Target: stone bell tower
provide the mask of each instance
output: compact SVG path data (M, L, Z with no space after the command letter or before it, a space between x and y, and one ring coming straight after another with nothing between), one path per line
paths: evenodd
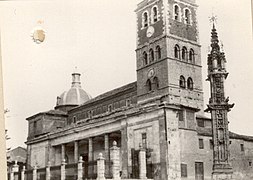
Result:
M136 10L137 20L137 46L136 50L137 80L137 89L138 103L141 104L154 101L163 97L165 97L168 103L178 105L185 108L194 109L196 112L203 109L202 73L201 58L197 18L196 12L197 10L197 6L195 0L142 0L138 5Z
M208 81L210 81L210 87L211 97L210 97L207 111L211 112L212 125L213 133L213 144L214 142L213 150L213 165L212 180L228 180L232 179L232 173L233 175L232 167L230 163L229 139L228 122L227 114L234 105L234 104L228 104L229 98L225 96L224 87L224 83L228 75L225 67L226 61L225 57L224 52L221 51L219 44L218 36L216 30L214 23L213 26L211 40L211 51L208 55Z

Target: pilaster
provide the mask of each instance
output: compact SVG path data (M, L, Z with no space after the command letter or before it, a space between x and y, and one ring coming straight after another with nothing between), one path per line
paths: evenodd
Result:
M92 177L94 173L94 168L93 164L92 164L94 160L93 151L93 138L89 138L88 141L88 164L89 162L88 171L88 177Z
M78 159L79 153L78 155L79 149L78 151L79 147L78 149L79 145L79 141L75 141L74 144L74 159L75 163L78 163Z
M110 173L110 161L109 163L110 159L110 155L109 140L109 134L105 134L104 137L104 141L105 157L105 177L109 177Z

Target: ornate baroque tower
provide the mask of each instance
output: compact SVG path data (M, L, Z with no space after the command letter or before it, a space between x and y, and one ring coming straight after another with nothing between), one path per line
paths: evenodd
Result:
M232 179L232 168L230 162L229 144L229 140L228 121L227 114L234 105L228 103L229 99L225 97L224 87L224 83L228 75L225 67L226 61L225 57L224 52L221 51L219 44L218 36L214 24L213 25L211 40L211 51L208 57L208 79L207 79L210 83L211 99L210 97L207 111L211 112L212 123L214 148L213 151L213 169L212 178L215 180Z

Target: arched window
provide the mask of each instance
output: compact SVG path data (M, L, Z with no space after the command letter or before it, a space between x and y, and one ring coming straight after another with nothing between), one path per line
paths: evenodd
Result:
M151 91L152 89L152 84L150 79L148 79L146 83L147 89L147 91Z
M161 50L160 46L156 46L156 56L157 60L161 59Z
M149 52L150 62L153 62L154 60L154 53L153 49L150 49Z
M152 16L153 22L154 23L158 21L158 11L156 6L154 7L153 8L152 14L153 18Z
M185 23L189 25L191 22L191 14L189 9L185 9L184 13Z
M178 21L180 21L180 11L178 5L175 5L174 8L174 19Z
M180 88L185 88L185 80L184 76L180 76L179 84Z
M112 106L111 103L108 107L108 112L112 112Z
M157 89L159 88L159 81L157 77L155 77L153 78L154 88Z
M143 27L147 27L148 25L148 13L146 12L144 12L143 17Z
M184 47L182 49L182 58L183 60L187 60L187 49L188 48Z
M192 49L190 49L189 54L189 62L191 63L195 63L195 58L194 55L195 57L194 50Z
M193 90L193 81L191 77L190 76L187 80L187 88L191 90Z
M178 59L180 58L180 49L178 45L175 45L174 50L174 57Z
M148 59L147 54L144 50L143 55L143 61L144 65L147 65L148 63Z

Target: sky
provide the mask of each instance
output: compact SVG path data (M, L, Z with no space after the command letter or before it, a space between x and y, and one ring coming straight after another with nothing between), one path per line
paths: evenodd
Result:
M0 20L4 93L4 106L11 111L6 114L5 121L10 139L7 143L8 147L14 148L18 146L25 146L28 128L26 118L36 113L53 109L56 103L56 98L64 91L69 89L71 84L71 75L76 66L81 74L82 87L93 97L136 80L136 60L135 56L136 40L136 16L134 11L139 1L130 0L97 0L33 1L0 1ZM250 0L198 0L198 22L202 49L203 81L205 104L207 104L209 96L209 83L205 80L207 76L207 70L206 61L210 39L211 25L208 18L213 14L217 16L217 27L219 38L223 43L227 61L227 69L230 73L226 82L226 95L230 97L230 102L235 103L235 107L229 112L230 130L237 133L248 135L253 135L252 103L253 99L253 67L251 10ZM46 32L45 42L39 44L34 43L31 37L31 31L38 26L42 27Z

